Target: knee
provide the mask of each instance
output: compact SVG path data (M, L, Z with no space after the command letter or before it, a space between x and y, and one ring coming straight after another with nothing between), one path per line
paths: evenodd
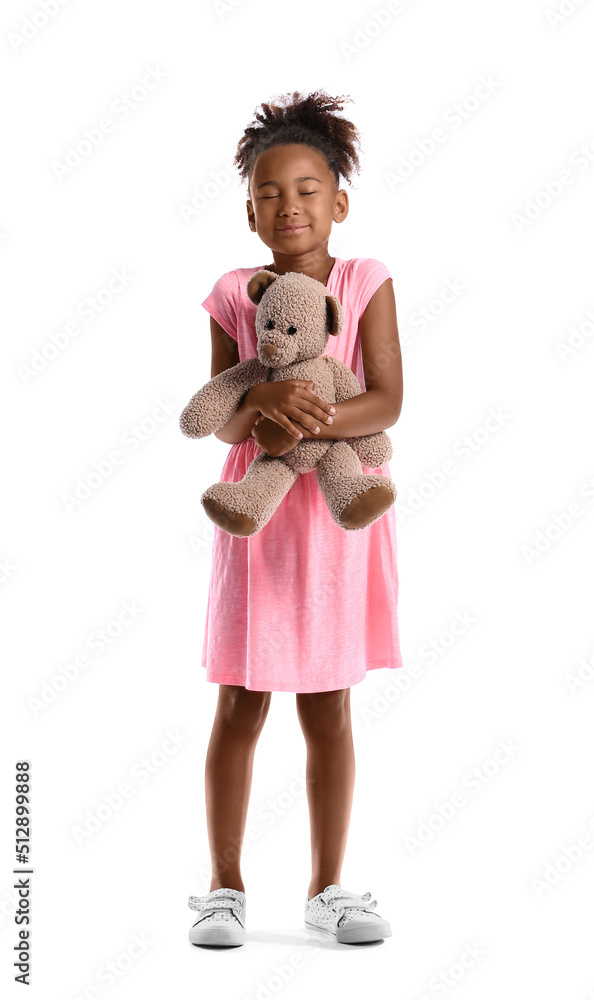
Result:
M258 735L263 727L270 706L271 692L248 691L244 686L228 685L219 685L219 698L217 708L217 715L221 723L230 727L235 734Z
M351 725L350 708L350 688L330 692L300 693L296 694L297 713L302 730L306 738L332 738L350 730Z

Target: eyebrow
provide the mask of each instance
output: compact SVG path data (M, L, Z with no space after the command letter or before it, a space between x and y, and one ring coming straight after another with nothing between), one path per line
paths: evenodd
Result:
M270 180L262 183L256 186L256 191L263 186L270 185L274 185L279 186L277 181ZM303 177L294 178L296 182L299 182L307 180L313 180L322 183L319 179L314 177L305 176Z

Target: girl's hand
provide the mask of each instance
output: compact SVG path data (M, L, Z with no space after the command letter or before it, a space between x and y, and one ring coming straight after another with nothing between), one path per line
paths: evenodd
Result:
M261 415L275 422L298 441L303 437L300 424L315 435L320 419L327 423L332 423L332 415L335 411L334 406L313 393L314 382L310 380L292 379L261 383L251 390L255 405Z
M260 415L256 420L252 429L251 434L258 446L270 457L279 457L291 450L299 443L293 434L286 431L276 422Z

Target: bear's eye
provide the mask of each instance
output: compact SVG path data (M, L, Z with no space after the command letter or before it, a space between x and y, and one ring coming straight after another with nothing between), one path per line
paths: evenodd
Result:
M270 330L274 328L274 323L272 319L268 319L265 324L265 328Z
M290 326L287 331L289 333L287 334L293 335L297 333L297 328L294 326Z

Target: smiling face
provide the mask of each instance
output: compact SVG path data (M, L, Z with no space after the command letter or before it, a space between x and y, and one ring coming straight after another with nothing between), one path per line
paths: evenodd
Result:
M260 154L255 161L249 184L250 197L247 202L248 220L251 229L258 234L264 244L278 255L302 255L322 249L326 253L333 222L342 222L348 213L348 197L346 191L338 189L334 176L320 152L305 145L292 143L272 147Z

